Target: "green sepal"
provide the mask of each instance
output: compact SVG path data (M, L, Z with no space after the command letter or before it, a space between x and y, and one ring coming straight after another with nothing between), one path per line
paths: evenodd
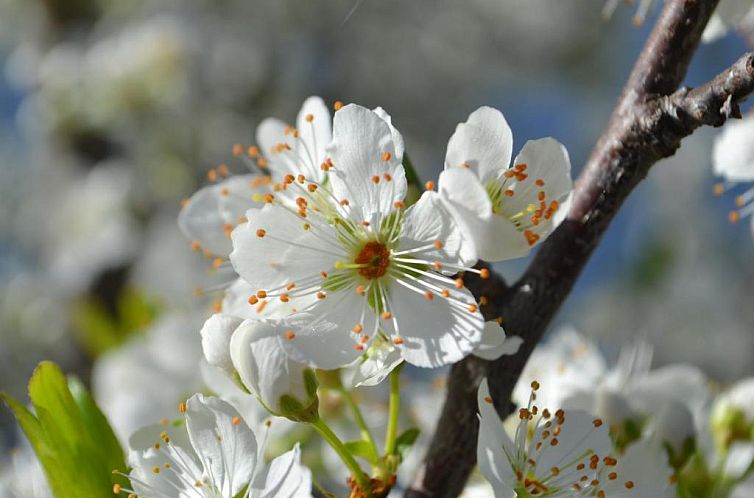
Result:
M405 172L408 187L404 202L407 207L417 202L421 196L423 191L423 186L419 177L407 153L404 152L403 160L402 162Z
M303 371L304 384L306 392L310 399L317 399L317 390L319 385L317 379L315 372L313 369L308 368Z
M405 460L409 454L420 434L420 430L417 428L409 428L398 436L396 439L396 452L399 456L401 462Z
M371 445L367 441L361 440L346 441L344 445L349 452L354 456L360 457L365 460L371 464L376 465L377 463L374 457L374 452Z
M82 384L76 380L69 382L57 366L50 362L41 362L35 370L29 382L29 394L35 414L7 394L1 394L2 398L14 414L40 461L53 494L58 498L83 498L112 496L113 484L127 485L127 480L111 473L113 469L127 471L121 447L106 419Z
M296 422L310 423L319 419L318 408L318 399L316 396L311 403L307 406L302 403L291 395L286 394L280 397L279 403L280 411L279 416L282 416Z

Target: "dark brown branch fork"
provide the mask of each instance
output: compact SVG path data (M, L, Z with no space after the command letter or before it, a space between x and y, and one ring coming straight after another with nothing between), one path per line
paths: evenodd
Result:
M467 284L478 297L485 295L490 302L481 308L488 319L502 317L506 334L521 336L525 342L518 353L492 362L470 357L454 365L448 379L447 398L434 436L423 464L405 496L409 498L454 498L460 494L475 464L478 427L476 392L482 378L488 377L497 412L504 417L511 413L511 394L528 358L570 290L610 222L626 198L656 162L674 154L683 138L702 125L720 126L730 117L740 117L739 105L754 89L754 53L749 53L705 85L695 89L679 88L708 21L719 0L666 0L664 8L633 69L606 129L600 138L574 188L573 201L565 221L542 245L528 269L519 281L508 287L497 274L486 281L467 275Z

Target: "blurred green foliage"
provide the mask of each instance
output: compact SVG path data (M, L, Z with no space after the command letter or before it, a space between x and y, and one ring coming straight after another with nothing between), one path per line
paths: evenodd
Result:
M145 295L133 289L127 289L118 297L115 313L111 313L98 301L92 297L88 297L78 302L73 311L72 320L77 338L82 347L92 359L107 351L120 345L133 335L142 331L153 322L159 312L159 307Z

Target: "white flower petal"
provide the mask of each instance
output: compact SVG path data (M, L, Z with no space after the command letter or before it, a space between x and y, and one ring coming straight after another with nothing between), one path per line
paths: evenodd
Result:
M374 112L354 104L350 104L336 112L334 120L333 140L327 151L335 167L330 177L332 191L338 201L347 199L351 206L349 215L354 222L373 221L374 215L385 215L394 210L394 203L405 198L407 186L404 170L397 156L390 126Z
M306 149L302 154L311 156L312 161L317 167L321 164L325 157L325 150L332 139L332 124L330 112L322 99L316 96L311 96L305 100L297 117L296 125L298 130L300 139L304 142ZM307 120L308 115L312 117L311 122Z
M187 401L186 425L191 442L203 464L205 474L211 478L216 488L220 490L223 496L235 496L252 478L256 464L257 446L256 438L251 430L233 407L220 399L196 394Z
M517 353L520 346L523 342L522 338L517 336L507 337L503 328L497 321L487 321L484 326L483 335L481 341L473 353L476 356L486 360L495 360L504 355L512 355Z
M732 182L743 182L754 181L754 118L748 116L741 120L734 120L727 123L715 140L712 158L714 173Z
M221 199L220 192L217 185L210 185L202 188L193 194L188 203L181 211L178 217L178 223L181 230L187 238L198 241L202 246L217 255L227 255L231 250L231 243L226 234L224 228L225 220L222 215L220 204Z
M466 122L458 125L448 144L445 162L445 169L466 166L476 173L483 184L490 180L497 178L509 165L512 153L512 132L501 112L489 107L481 107L470 115Z
M540 206L539 196L541 192L545 192L547 205L552 201L563 202L572 190L572 182L570 174L571 168L568 152L562 144L552 138L546 138L528 141L514 160L514 165L526 164L526 179L521 181L511 179L512 184L508 187L515 193L512 197L506 198L502 205L503 213L507 216L512 216L527 209L531 205ZM549 220L542 219L534 231L547 234L554 229L554 217ZM542 180L545 184L541 186L536 184L536 180Z
M517 495L508 483L514 482L515 478L510 464L506 455L506 450L510 453L513 449L513 443L504 431L502 424L491 402L487 379L485 378L481 382L478 392L478 403L480 415L480 425L478 438L477 457L479 468L482 474L492 486L495 494L495 498L512 498Z
M477 258L489 261L500 261L524 256L529 253L530 247L524 235L506 218L492 214L491 205L486 190L470 171L459 167L442 172L439 179L439 192L444 205L453 216L463 235L463 242L461 246L461 257L465 264L472 264Z
M229 230L236 226L248 209L255 207L261 207L261 203L254 200L255 195L261 195L270 191L268 183L263 180L261 175L237 175L216 184L206 186L194 193L178 216L178 224L186 237L197 241L205 248L217 255L227 255L231 249L231 244L229 238Z
M292 359L321 369L332 369L344 366L352 362L361 355L368 345L359 341L360 336L353 332L353 327L360 323L365 334L370 334L376 319L374 312L368 307L365 297L359 296L354 290L345 290L340 293L333 293L321 301L308 312L292 317L286 322L296 334L295 339L283 341L283 347ZM361 344L364 350L356 349L357 344Z
M281 282L297 282L304 278L314 276L323 271L330 271L335 262L345 258L343 250L336 246L336 242L328 243L322 236L332 230L327 227L319 228L316 224L315 217L308 221L302 220L282 206L267 203L261 210L255 209L249 210L247 214L248 222L236 228L231 235L233 250L230 255L231 263L240 276L260 289L268 291ZM305 229L306 224L313 227L310 231ZM315 231L319 232L319 236L315 235Z
M269 469L265 483L265 486L258 498L307 498L311 497L312 479L310 470L300 463L300 448L298 442L293 449L272 460Z
M205 358L209 364L221 370L229 376L233 376L233 367L231 359L229 346L231 337L233 333L242 322L241 318L223 314L213 314L205 323L200 332L202 339L202 346Z
M689 364L677 364L665 366L629 380L623 388L626 397L631 400L631 405L643 413L656 413L658 408L670 399L682 403L688 407L692 414L700 415L709 398L709 392L707 388L708 377L698 368Z
M374 386L380 384L390 373L393 369L403 362L403 358L399 349L395 346L387 341L378 337L372 344L367 352L350 365L344 368L342 372L343 382L346 386L353 388L361 386Z
M754 461L754 443L750 442L745 442L735 441L730 447L724 465L723 474L729 479L738 479L744 476Z
M728 28L719 15L713 13L702 35L702 43L711 43L720 39L726 35L728 31Z
M238 278L226 291L222 303L222 309L223 313L246 319L284 318L297 311L305 308L316 300L316 296L312 295L297 297L290 297L287 302L281 301L279 297L270 297L259 300L257 304L249 304L249 297L255 294L259 288L251 285L242 278ZM287 281L280 281L271 287L286 285Z
M611 451L613 447L609 434L608 424L603 424L598 428L593 424L595 417L586 412L578 410L565 410L565 420L563 424L559 425L560 431L556 437L558 441L557 445L549 444L546 451L538 452L537 469L550 469L581 458L586 454L587 450L591 450L601 458L607 456ZM547 430L542 423L537 430L528 452L529 456L537 454L535 450L535 441L542 441L541 434Z
M266 118L256 127L256 139L261 152L268 161L267 165L274 174L279 177L291 172L291 164L281 158L275 150L278 145L282 143L286 144L293 150L296 146L295 140L291 133L286 134L286 131L291 129L290 125L276 118Z
M629 446L623 455L619 457L617 466L605 468L604 472L615 472L618 477L612 480L600 478L601 486L610 498L633 498L637 497L656 498L665 498L667 490L670 486L670 478L673 470L668 466L666 453L662 447L646 440L642 440ZM625 486L629 480L634 484L630 489Z
M434 368L459 361L472 352L481 340L484 319L476 307L472 313L465 305L455 304L450 300L437 295L430 301L422 294L408 288L396 281L391 284L389 290L389 309L392 313L394 319L384 321L383 328L393 338L400 336L404 340L399 348L406 361L416 366ZM474 298L466 288L459 289L449 288L450 298L465 303L475 303Z
M372 110L391 127L390 128L394 144L395 149L396 157L399 162L402 162L403 157L404 153L404 140L402 136L398 130L392 125L392 120L390 115L381 107L378 107Z
M729 498L751 498L754 494L754 472L745 479L737 484L734 488Z
M442 264L459 265L472 265L476 262L475 258L464 260L458 255L462 253L473 254L473 245L469 247L468 242L464 240L463 234L460 227L450 215L441 201L439 193L427 191L422 194L419 200L406 211L402 220L400 239L398 250L403 251L423 247L430 245L430 248L413 253L411 257L424 259L428 262L438 261ZM442 242L442 247L438 249L431 245L436 241ZM449 273L456 273L456 270L450 269Z
M563 400L576 392L586 391L593 394L594 387L607 373L607 365L596 344L568 325L557 330L546 343L540 343L535 349L514 389L513 400L521 407L526 407L529 398L531 381L537 380L541 385L537 393L538 405L552 409L563 406ZM593 405L590 397L589 404L581 406L590 410Z
M281 346L281 340L288 330L286 325L279 321L266 321L246 320L236 331L231 339L230 350L233 364L245 386L252 392L274 413L280 413L280 398L284 395L289 395L303 403L308 401L303 375L305 365L290 360Z
M235 175L217 184L218 189L220 193L220 208L224 221L233 225L239 224L241 219L249 209L256 207L260 208L264 205L260 198L264 194L272 191L268 177L256 174L248 174L246 175Z
M189 493L193 492L187 485L202 477L201 463L197 459L196 455L190 444L187 433L183 427L177 428L172 426L152 425L138 430L129 439L129 446L128 463L132 468L131 475L137 478L131 481L134 489L138 495L153 495L157 492L169 496L175 495L176 489L182 489ZM173 463L166 453L155 449L156 442L162 444L161 433L167 433L170 439L171 451L180 458L183 464L173 472L154 473L152 469L156 467L164 468L165 464Z

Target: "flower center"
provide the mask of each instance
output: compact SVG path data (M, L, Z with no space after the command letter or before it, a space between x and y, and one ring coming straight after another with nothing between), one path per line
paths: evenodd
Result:
M361 265L357 272L367 279L372 279L382 277L386 272L390 263L390 251L386 245L376 241L371 241L366 243L354 259L354 263Z

